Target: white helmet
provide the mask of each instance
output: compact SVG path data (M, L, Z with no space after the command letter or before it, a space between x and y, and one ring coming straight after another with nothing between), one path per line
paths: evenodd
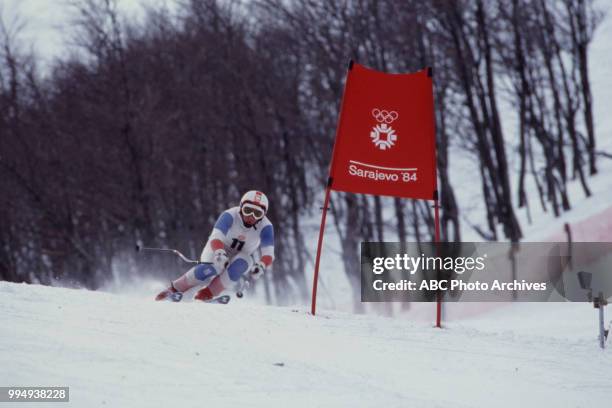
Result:
M243 195L240 201L240 208L246 203L252 204L262 208L265 214L267 212L269 204L266 195L262 192L255 190L251 190Z

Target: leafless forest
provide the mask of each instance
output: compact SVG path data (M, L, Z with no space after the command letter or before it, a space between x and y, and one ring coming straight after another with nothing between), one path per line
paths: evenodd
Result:
M588 0L505 0L425 1L329 0L185 1L175 10L149 8L141 22L126 21L111 1L75 1L72 52L44 72L15 27L5 20L0 27L0 280L75 284L94 289L113 278L113 265L129 265L129 269L169 278L182 270L173 258L136 256L134 243L177 248L197 257L219 212L235 204L244 191L255 188L265 191L272 201L269 216L276 226L277 261L265 281L266 292L306 297L310 288L304 273L312 267L313 242L305 243L304 221L319 215L348 59L388 72L409 72L431 65L434 69L442 239L460 240L461 213L448 172L451 148L471 151L481 176L479 180L487 223L473 226L484 240L521 240L522 234L515 209L540 207L557 215L572 207L566 184L577 179L588 197L590 176L597 173L598 157L588 65L590 43L603 14ZM363 240L411 241L433 239L432 203L339 193L334 193L328 227L339 231L345 272L356 289L359 285L359 243ZM511 100L517 125L510 133L503 130L499 104L502 98ZM537 184L537 193L527 193L526 181ZM509 157L517 157L518 168L509 167ZM383 208L395 215L383 218Z

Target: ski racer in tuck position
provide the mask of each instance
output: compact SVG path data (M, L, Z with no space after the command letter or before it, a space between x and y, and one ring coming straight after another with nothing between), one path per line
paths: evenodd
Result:
M200 257L200 263L172 282L168 288L157 295L155 301L165 300L174 293L182 293L198 285L206 285L194 295L194 300L208 301L219 296L223 290L229 288L239 280L243 274L248 273L253 280L259 279L274 260L274 231L272 223L266 216L269 205L267 197L262 192L253 190L243 195L239 206L228 209L221 214L216 222ZM254 262L253 256L259 247L262 255L258 261Z

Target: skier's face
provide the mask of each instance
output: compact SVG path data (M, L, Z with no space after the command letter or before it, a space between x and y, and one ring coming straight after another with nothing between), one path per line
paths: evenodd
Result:
M255 225L258 221L262 219L264 215L264 210L258 206L249 203L245 203L241 208L241 216L244 224L248 227Z
M242 219L245 225L245 226L250 227L254 225L258 220L254 218L251 214L250 216L245 216L243 213L242 215Z

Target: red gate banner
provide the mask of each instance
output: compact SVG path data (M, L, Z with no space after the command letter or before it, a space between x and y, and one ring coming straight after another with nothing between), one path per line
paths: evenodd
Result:
M432 78L430 69L408 74L389 74L369 69L353 62L348 72L330 171L332 189L340 191L432 200L436 189L436 170L435 133Z

